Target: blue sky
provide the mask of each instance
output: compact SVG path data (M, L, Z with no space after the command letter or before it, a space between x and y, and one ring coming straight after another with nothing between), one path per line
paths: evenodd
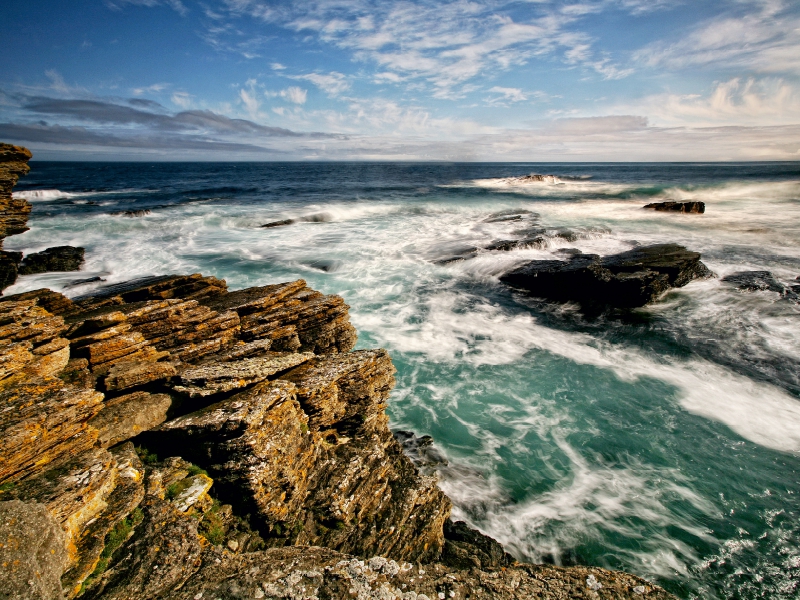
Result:
M779 0L678 1L662 0L507 1L337 0L298 2L251 0L76 0L69 1L12 1L4 7L2 48L0 52L0 140L28 145L39 159L206 160L624 160L800 160L800 2Z

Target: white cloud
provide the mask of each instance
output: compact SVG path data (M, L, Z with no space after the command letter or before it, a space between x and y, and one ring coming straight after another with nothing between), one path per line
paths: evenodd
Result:
M277 62L273 62L270 66L273 70L284 70L287 68L282 64Z
M518 102L527 100L527 96L518 88L511 88L495 86L489 89L490 94L491 93L499 94L501 99L510 102Z
M303 75L293 76L292 79L303 80L311 82L323 91L330 96L337 96L350 88L350 83L345 75L335 71L326 74L318 73L312 73Z
M192 104L192 96L186 92L176 92L172 94L171 99L172 103L184 109L189 108Z
M70 89L61 75L55 69L52 69L45 71L45 74L51 82L51 88L56 91L60 92L65 93L70 91Z
M307 90L301 88L296 86L292 86L288 88L280 91L279 96L295 104L305 104L307 97Z
M779 0L758 2L760 10L748 14L735 16L727 15L709 20L688 33L685 37L671 43L657 42L647 46L633 55L635 59L652 67L679 69L701 65L711 65L742 68L764 73L787 73L800 74L800 17L785 10L791 5Z
M169 87L169 83L157 83L149 86L134 88L131 91L133 95L138 96L143 95L147 93L158 93L163 91Z
M589 35L567 29L585 14L599 9L597 3L576 4L559 11L546 2L536 3L535 17L522 19L518 18L518 4L509 0L454 0L444 1L422 0L389 0L382 2L367 0L320 0L313 2L283 4L258 0L225 0L234 15L247 15L300 32L311 32L324 42L352 52L353 59L372 63L381 69L375 80L385 82L417 79L426 80L436 98L456 98L462 95L456 88L471 79L499 70L507 70L537 57L556 55L569 64L579 65L596 72L606 78L619 78L629 74L630 70L617 67L610 58L595 56Z
M239 90L239 97L241 102L244 106L247 113L251 119L256 119L259 115L260 103L258 99L258 95L255 89L256 81L251 79L246 82L245 86Z
M782 79L770 78L733 78L727 81L717 83L712 91L706 95L694 94L662 94L647 97L638 102L629 104L619 110L645 111L657 123L665 125L698 126L767 126L791 123L800 123L800 90Z
M116 10L121 10L125 5L129 5L149 7L153 7L164 4L168 6L183 16L184 16L189 12L188 10L181 0L105 0L105 4L110 8Z

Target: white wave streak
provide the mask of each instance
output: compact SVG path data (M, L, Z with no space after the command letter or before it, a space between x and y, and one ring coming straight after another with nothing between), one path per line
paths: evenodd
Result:
M621 379L632 381L639 378L655 378L666 382L679 389L678 400L683 408L694 414L723 423L742 437L762 446L785 452L800 452L800 403L781 389L764 383L758 383L707 361L696 359L684 362L669 360L659 363L635 351L614 348L579 334L568 334L547 330L536 337L536 347L566 357L579 364L588 364L612 370Z
M14 192L11 196L16 199L25 199L32 202L37 201L47 201L77 197L82 194L66 192L56 189L45 189L43 190L34 190Z
M652 529L663 531L670 527L679 527L691 535L710 542L712 536L699 525L668 510L666 503L678 496L705 514L719 516L717 509L682 483L679 472L636 465L624 469L592 465L563 439L555 436L554 441L570 462L570 476L561 480L554 489L516 504L500 501L493 482L469 478L462 479L445 475L441 484L445 492L456 500L455 517L470 520L471 505L458 503L460 498L484 498L492 505L480 515L478 525L518 557L537 562L548 559L558 562L564 549L575 547L593 540L606 542L609 536L638 541L635 547L615 547L614 552L620 557L625 556L629 564L641 564L650 575L672 577L677 572L686 572L687 565L698 564L699 556L689 545L665 533L653 533ZM647 521L649 534L645 536L635 522Z
M431 361L440 362L466 361L472 364L510 364L519 360L530 350L536 348L567 358L574 362L612 370L621 380L634 381L640 378L656 378L678 389L677 400L689 412L723 423L742 437L763 446L784 452L800 452L800 403L781 389L764 383L759 383L702 359L683 361L664 359L660 362L637 351L604 344L587 335L564 332L542 326L529 314L508 314L499 307L483 302L472 302L462 294L443 292L422 301L422 306L411 304L392 307L358 318L358 325L374 332L388 346L401 352L422 353ZM420 314L426 315L422 321L411 317Z

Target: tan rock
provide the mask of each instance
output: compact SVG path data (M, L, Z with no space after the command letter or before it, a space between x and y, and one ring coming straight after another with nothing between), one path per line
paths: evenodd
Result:
M134 437L144 431L154 428L166 420L167 412L172 404L172 400L167 394L151 394L144 392L136 392L121 396L106 402L100 412L89 421L89 425L98 431L98 444L107 448Z
M125 361L115 363L109 370L104 382L105 387L107 391L118 391L175 376L177 372L175 364L168 362L155 362L139 360L137 361Z
M311 353L278 353L268 352L263 355L255 358L246 358L241 360L210 364L188 369L181 374L181 385L173 386L176 391L188 394L192 397L205 397L245 387L264 380L275 374L286 370L314 357Z
M307 419L294 396L294 386L287 382L265 382L203 410L166 422L153 432L151 437L159 447L178 449L190 460L201 460L219 486L227 487L230 493L238 495L237 503L258 511L261 519L271 525L285 522L301 511L309 482L309 475L315 463L316 447L308 432Z
M0 483L6 480L17 480L27 475L40 472L51 462L64 456L73 456L93 446L97 438L97 431L87 426L87 421L102 409L103 394L96 391L76 388L54 378L42 378L23 381L8 389L0 391Z
M72 310L73 306L73 302L64 295L46 288L39 289L3 297L4 301L34 300L38 306L57 316Z
M67 564L67 556L65 534L58 523L49 513L43 504L14 500L0 503L0 598L19 600L63 600L60 578Z

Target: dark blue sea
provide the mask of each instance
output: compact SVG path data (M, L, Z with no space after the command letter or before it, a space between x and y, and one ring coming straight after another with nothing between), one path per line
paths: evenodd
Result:
M22 277L6 294L45 286L75 297L98 286L146 275L197 272L226 279L231 289L303 278L314 288L345 297L363 347L387 347L399 372L389 409L393 427L431 435L450 464L439 469L440 485L454 501L454 514L503 543L518 559L623 569L655 581L682 598L794 599L800 595L800 305L772 291L741 291L721 278L743 270L768 271L789 287L800 274L800 163L690 164L45 163L36 161L16 190L34 203L29 232L5 240L5 249L32 252L60 244L86 247L84 270ZM643 309L586 318L574 306L545 304L501 286L497 276L527 260L563 257L566 247L604 255L660 241L678 243L698 252L717 278L692 282ZM441 264L440 260L499 239L516 239L534 224L547 229L547 247L504 252L480 251L466 260ZM670 200L706 202L705 215L642 211L643 204ZM497 220L491 214L527 210L516 220ZM267 229L259 225L289 219L292 224ZM536 182L520 178L532 174L547 175ZM150 211L142 216L126 216L124 211Z

